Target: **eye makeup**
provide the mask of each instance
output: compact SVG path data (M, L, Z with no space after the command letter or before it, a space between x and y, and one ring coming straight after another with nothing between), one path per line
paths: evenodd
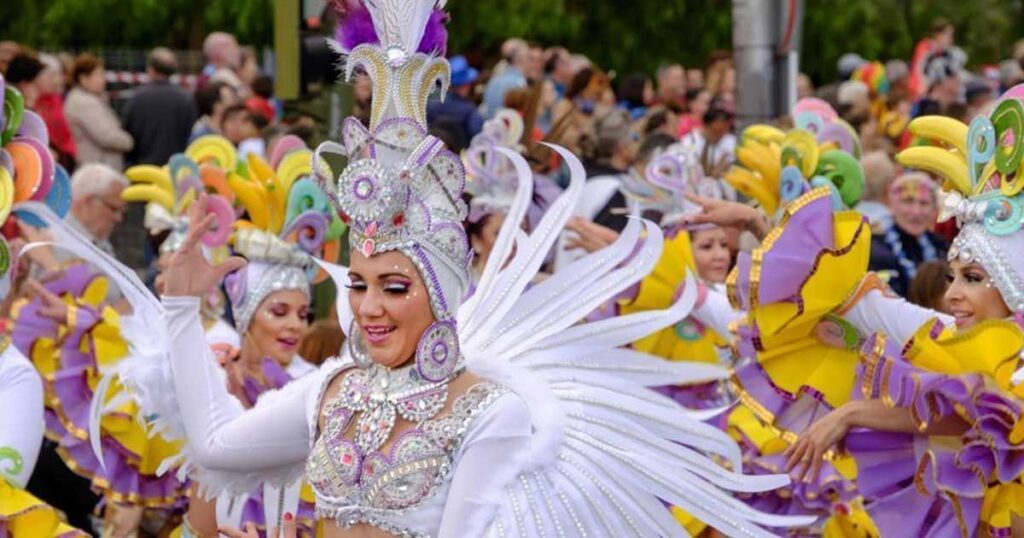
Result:
M402 280L393 280L391 281L386 281L383 286L384 291L390 294L408 294L413 283Z

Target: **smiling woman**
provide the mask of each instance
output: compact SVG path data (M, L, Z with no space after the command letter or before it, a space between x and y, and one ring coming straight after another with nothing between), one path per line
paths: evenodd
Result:
M920 172L909 172L895 179L889 189L889 206L893 215L893 224L880 234L873 237L870 265L870 269L888 277L887 283L896 293L905 296L920 264L944 258L946 251L946 242L931 231L938 212L937 196L938 184L927 175Z
M401 366L413 357L421 335L435 320L429 305L429 297L424 283L412 262L400 252L392 251L368 258L358 252L353 253L350 268L349 302L357 328L351 337L350 344L358 348L364 345L371 360L375 363L394 368Z

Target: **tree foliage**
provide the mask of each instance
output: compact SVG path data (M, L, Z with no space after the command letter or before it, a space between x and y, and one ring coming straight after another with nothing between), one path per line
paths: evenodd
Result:
M160 44L174 48L199 48L205 35L211 31L222 30L236 34L241 42L263 46L272 42L273 20L272 0L3 0L0 4L0 37L42 48L149 48Z
M634 71L652 72L658 64L670 60L701 68L712 51L731 49L731 0L450 0L447 7L451 13L451 52L482 51L493 56L504 37L521 36L547 45L560 44L589 56L599 64L622 73ZM198 48L205 34L216 29L234 32L243 43L269 47L272 41L273 17L272 0L4 0L0 2L0 37L46 48L149 47L160 44L178 48ZM1016 27L1024 21L1024 0L805 0L802 69L820 82L833 78L837 57L850 50L870 59L909 58L914 43L924 35L933 18L942 15L957 26L957 42L968 52L972 66L996 62L1008 56L1017 36Z

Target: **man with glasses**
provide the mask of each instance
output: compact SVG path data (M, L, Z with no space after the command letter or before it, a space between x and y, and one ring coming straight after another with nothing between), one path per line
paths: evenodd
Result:
M121 198L121 194L130 182L119 172L104 164L93 163L81 166L71 177L72 199L71 209L65 218L66 223L80 232L98 248L111 256L116 256L110 238L116 226L123 221L126 204ZM121 311L122 293L112 284L108 289L108 299ZM57 249L53 254L59 263L63 263L74 258L71 253Z

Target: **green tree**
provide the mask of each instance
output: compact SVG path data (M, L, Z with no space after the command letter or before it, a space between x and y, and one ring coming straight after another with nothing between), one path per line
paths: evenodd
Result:
M111 48L124 47L145 48L162 45L178 48L198 48L207 33L217 30L231 31L244 43L262 46L272 43L272 0L6 0L0 3L0 36L40 48Z

